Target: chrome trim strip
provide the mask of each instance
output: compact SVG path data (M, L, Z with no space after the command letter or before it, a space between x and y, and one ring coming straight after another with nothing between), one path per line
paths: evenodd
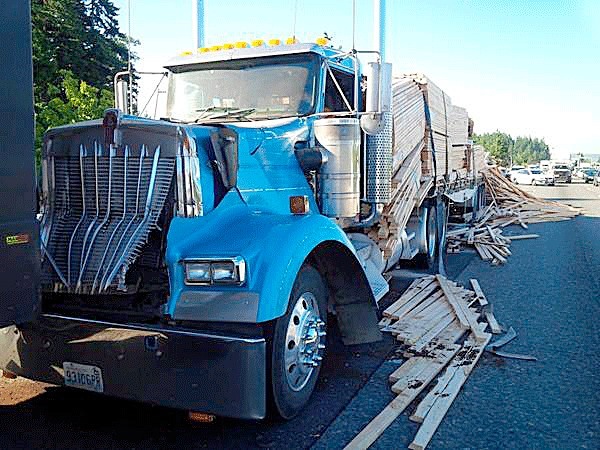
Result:
M110 144L109 151L109 160L108 183L107 202L105 215L97 227L93 234L83 263L83 267L80 272L76 288L78 290L81 286L81 280L85 272L90 254L92 252L95 240L97 238L98 234L110 219L111 207L112 181L113 159L116 155L116 150L114 146Z
M93 294L97 284L98 278L101 272L104 265L104 262L111 244L116 233L119 228L120 228L126 217L127 211L127 178L128 162L130 154L130 147L125 145L124 152L124 163L123 198L123 212L121 218L115 227L108 240L104 251L91 289L91 294Z
M130 324L122 324L104 321L80 318L48 313L44 313L41 317L52 319L64 320L102 326L118 328L126 330L148 331L150 332L174 334L181 336L204 338L227 341L240 342L251 344L258 344L266 342L264 338L245 338L233 336L226 336L202 332L187 331L178 329L172 329Z
M140 229L148 220L152 211L151 212L151 207L156 177L157 168L160 155L160 145L155 150L153 160L152 170L146 198L144 215L142 220L138 225L125 246L121 256L118 260L113 270L109 276L104 287L105 290L116 275L120 267L126 263L123 257L127 254L127 250L131 245Z
M100 284L100 290L106 290L112 281L112 279L107 282L106 279L110 272L110 268L120 247L123 240L133 223L137 219L139 212L139 200L144 158L148 156L146 145L142 145L140 149L137 186L136 193L135 213L128 223L115 248L107 265L107 269L102 278Z
M80 265L78 279L78 285L81 278L81 274L83 267L85 251L87 241L89 234L99 217L100 212L99 209L98 184L98 158L100 149L97 141L94 141L94 162L95 184L95 195L96 213L93 219L87 229L82 242L82 246L80 260Z
M70 288L71 276L71 263L72 247L73 241L77 233L79 228L85 219L86 213L85 183L84 168L84 160L83 158L87 156L87 151L84 144L80 144L80 154L79 158L80 164L80 174L82 197L82 213L81 217L76 226L71 236L69 243L67 259L67 282L66 284L67 288Z

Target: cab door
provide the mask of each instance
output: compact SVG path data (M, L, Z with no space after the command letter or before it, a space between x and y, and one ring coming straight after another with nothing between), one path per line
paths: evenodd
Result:
M38 230L36 218L36 200L34 150L34 125L30 1L0 0L0 59L1 63L0 72L0 327L34 320L40 308L39 279Z

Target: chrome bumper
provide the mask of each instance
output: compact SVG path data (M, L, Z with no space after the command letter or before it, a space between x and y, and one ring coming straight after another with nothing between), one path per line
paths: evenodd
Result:
M126 325L46 314L33 324L21 328L11 327L0 330L0 367L24 377L55 384L63 384L63 361L97 366L101 369L104 381L104 394L170 407L203 412L223 416L247 419L260 419L266 416L266 346L264 338L247 338L165 327L150 327L142 325Z

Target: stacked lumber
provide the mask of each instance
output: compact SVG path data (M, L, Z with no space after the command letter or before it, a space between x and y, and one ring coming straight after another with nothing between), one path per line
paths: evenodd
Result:
M417 146L405 160L403 164L393 178L392 183L392 200L384 208L378 223L368 231L368 236L376 242L386 259L392 256L398 244L400 234L406 225L414 208L422 203L433 183L432 178L422 178L419 173L421 147Z
M461 287L440 275L425 277L414 281L398 300L386 309L381 324L382 330L392 332L405 348L404 356L409 358L389 376L392 391L397 395L345 448L350 449L367 449L403 411L438 377L437 382L419 403L409 420L422 423L409 448L414 449L425 449L459 391L476 364L491 338L491 334L484 331L489 324L492 334L502 331L490 310L489 303L476 280L471 280L473 291ZM462 343L457 343L465 333L466 337ZM478 322L483 315L488 322Z
M393 125L393 173L391 201L385 207L380 222L365 232L377 243L385 259L392 257L398 245L400 234L405 227L414 209L422 203L432 187L451 172L453 177L465 176L467 172L466 155L468 144L470 122L465 109L452 105L450 98L436 85L423 75L412 74L394 78L392 85ZM432 150L435 146L436 170L433 169ZM431 126L427 125L426 114L427 107L429 109Z
M530 223L568 220L579 214L578 210L565 204L536 197L520 189L502 175L495 166L482 172L490 204L473 224L447 231L449 252L458 252L463 245L472 246L483 260L489 261L493 264L503 264L511 254L509 247L513 240L520 239L537 238L536 234L513 236L503 236L503 229L509 225L515 224L527 229Z

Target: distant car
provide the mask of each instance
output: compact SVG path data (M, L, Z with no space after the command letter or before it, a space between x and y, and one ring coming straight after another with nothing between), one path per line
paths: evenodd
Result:
M568 166L566 165L557 164L552 167L550 171L556 182L563 182L570 183L572 182L571 173Z
M533 170L524 168L517 171L512 175L513 181L516 184L544 185L554 185L555 183L554 177L548 173L544 173L540 170Z
M525 169L525 167L523 166L517 165L513 165L508 172L507 177L508 178L512 181L514 182L513 175L519 171L520 170Z
M592 183L594 180L594 178L598 172L597 170L593 169L587 169L583 171L583 175L582 178L585 183Z

